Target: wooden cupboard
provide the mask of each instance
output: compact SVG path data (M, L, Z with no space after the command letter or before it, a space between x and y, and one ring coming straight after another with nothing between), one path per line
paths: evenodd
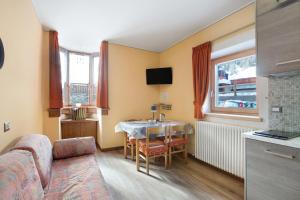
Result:
M245 199L250 200L299 200L300 196L300 149L290 147L266 142L264 142L246 138L246 160Z
M94 119L76 120L66 119L68 120L62 120L61 123L61 127L62 139L78 137L82 137L93 136L97 141L97 134L98 120Z
M256 28L257 50L257 75L261 76L282 75L293 72L297 74L300 69L300 0L256 0Z

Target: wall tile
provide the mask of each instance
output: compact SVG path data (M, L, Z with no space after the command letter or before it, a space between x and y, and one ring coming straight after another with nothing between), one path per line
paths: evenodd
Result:
M295 132L300 132L300 75L296 76L290 77L274 77L270 78L269 83L269 106L270 104L269 112L269 116L270 124L269 122L270 129L275 130ZM282 106L282 113L277 113L271 112L272 106Z

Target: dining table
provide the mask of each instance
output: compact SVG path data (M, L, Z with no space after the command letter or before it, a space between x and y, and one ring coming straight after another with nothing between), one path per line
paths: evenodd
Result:
M142 139L146 138L146 129L149 128L161 127L180 126L184 126L186 123L182 121L174 121L170 120L166 121L144 120L140 120L142 121L129 121L119 122L115 127L115 132L118 133L127 133L127 137L138 139ZM166 133L165 132L161 132L159 136L165 136Z
M115 127L115 132L118 133L123 134L124 140L124 155L127 155L127 138L132 138L136 139L136 144L138 144L138 140L143 139L147 138L146 137L147 128L163 127L178 126L184 126L187 124L186 123L182 121L168 120L163 121L149 120L141 120L139 121L123 121L118 123ZM166 132L162 131L158 136L165 136ZM138 149L138 147L136 147L136 151L137 155L139 154ZM138 159L135 160L138 162Z

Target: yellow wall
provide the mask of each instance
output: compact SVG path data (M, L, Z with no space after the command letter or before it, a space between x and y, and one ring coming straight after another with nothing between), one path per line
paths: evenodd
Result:
M0 152L13 143L16 138L27 133L41 133L43 129L41 76L42 72L42 36L43 32L40 24L37 19L31 0L1 0L0 11L0 35L5 47L5 61L4 66L0 71L0 88L1 94L0 99ZM3 123L8 120L11 124L11 130L3 134Z
M109 44L109 89L109 102L110 110L108 115L102 117L102 124L100 133L98 138L98 142L102 148L108 148L122 145L122 138L120 134L114 132L114 126L120 121L128 119L140 119L151 118L150 107L153 103L159 102L159 86L152 86L146 85L145 72L146 74L146 68L159 66L159 54L138 49L113 44Z
M176 119L194 123L193 110L193 93L192 70L192 48L208 41L212 41L223 36L255 23L255 5L253 4L231 15L186 39L166 50L160 54L160 66L172 66L173 70L173 84L168 86L160 86L160 93L167 93L168 99L165 101L172 104L172 110L166 113L168 119ZM263 128L267 128L267 118L268 114L267 97L267 78L258 77L257 83L258 87L257 91L258 95L259 113L264 121L259 123L248 122L235 120L227 120L215 118L209 118L206 120L222 123L237 124L237 125ZM192 142L189 149L190 153L194 151L194 140L192 136Z

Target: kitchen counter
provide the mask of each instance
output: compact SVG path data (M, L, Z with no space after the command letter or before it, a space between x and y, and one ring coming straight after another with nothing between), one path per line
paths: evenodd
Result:
M277 144L281 145L295 148L299 148L300 150L300 137L295 138L287 140L283 140L271 138L259 136L257 135L253 135L254 131L250 132L248 132L244 133L244 137L247 138L270 143Z

